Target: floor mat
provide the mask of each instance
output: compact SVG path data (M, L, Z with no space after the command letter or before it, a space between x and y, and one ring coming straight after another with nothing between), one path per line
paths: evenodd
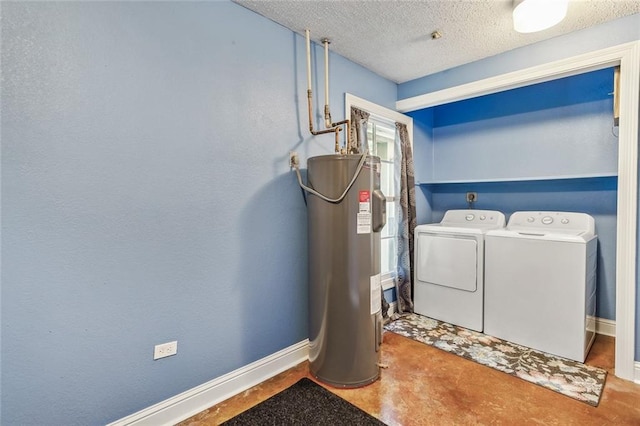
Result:
M605 370L539 351L460 327L415 314L407 314L385 325L385 329L420 342L457 355L560 393L593 406L598 405L607 375Z
M385 424L367 413L307 378L303 378L292 386L223 423L224 426L243 425L343 425L384 426Z

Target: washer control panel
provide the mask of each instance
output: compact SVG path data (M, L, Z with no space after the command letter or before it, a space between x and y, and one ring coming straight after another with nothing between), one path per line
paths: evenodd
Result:
M511 215L507 228L521 231L532 230L530 231L562 232L568 232L572 233L583 232L595 233L595 225L594 220L590 215L583 213L567 212L529 211L516 212Z
M549 216L544 216L541 220L542 224L547 225L548 225L552 224L554 220L553 217ZM565 218L564 220L566 220Z

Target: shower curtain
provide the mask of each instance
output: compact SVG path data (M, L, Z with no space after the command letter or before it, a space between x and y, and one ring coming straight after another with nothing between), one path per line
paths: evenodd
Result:
M397 306L398 314L413 312L413 302L412 298L413 290L412 280L414 243L414 230L416 226L416 208L415 185L413 155L406 124L396 122L396 153L400 153L400 161L395 162L395 177L400 183L400 210L397 238L397 252L398 256L396 280Z

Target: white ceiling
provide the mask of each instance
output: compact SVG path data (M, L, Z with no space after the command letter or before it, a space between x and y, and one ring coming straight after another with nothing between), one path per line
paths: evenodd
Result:
M375 0L345 0L339 1L317 0L232 0L239 4L302 35L305 29L310 29L312 40L320 44L323 37L330 40L330 50L339 54L394 82L401 83L543 40L640 12L640 0L570 0L567 17L555 27L538 33L521 34L514 31L512 25L512 0L415 0L411 1ZM443 37L433 41L430 34L437 29Z

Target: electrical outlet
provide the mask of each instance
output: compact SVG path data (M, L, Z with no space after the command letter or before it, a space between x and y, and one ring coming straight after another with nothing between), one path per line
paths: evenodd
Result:
M168 342L163 344L156 345L154 348L154 360L178 354L177 353L177 341Z
M467 192L466 195L466 199L467 203L473 203L477 201L478 196L476 192Z
M289 164L291 168L293 168L299 166L299 162L298 153L295 151L290 151L290 155Z

